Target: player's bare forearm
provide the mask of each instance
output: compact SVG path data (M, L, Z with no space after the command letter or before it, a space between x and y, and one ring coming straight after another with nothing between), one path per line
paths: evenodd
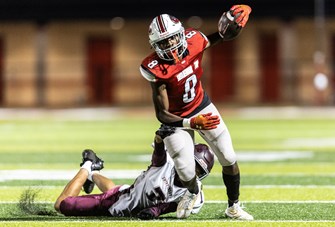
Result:
M165 110L159 110L157 114L156 115L157 119L162 123L166 125L178 127L182 127L182 124L183 118L182 118L171 113Z
M152 85L153 97L152 95L154 106L155 106L156 118L162 123L171 126L177 126L181 127L182 125L183 118L173 114L168 111L169 107L169 102L167 92L165 88L165 85L157 85L153 82Z

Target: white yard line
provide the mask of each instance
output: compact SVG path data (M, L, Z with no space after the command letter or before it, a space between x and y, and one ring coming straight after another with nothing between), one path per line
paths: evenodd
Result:
M314 224L321 223L335 223L335 220L262 220L244 221L218 218L214 220L200 220L178 219L179 220L174 219L170 220L166 219L155 220L145 221L148 223L179 223L183 222L192 223L190 222L197 223L221 223L225 222L232 223L240 223L239 227L240 226L243 226L243 223L248 222L251 224L262 223L309 223L311 224L316 223ZM70 225L74 223L107 223L111 222L111 225L117 223L122 222L127 223L129 222L131 227L131 223L141 223L141 221L121 220L114 220L111 216L111 220L87 220L83 219L79 220L73 220L53 221L55 220L48 221L44 221L47 225L45 226L49 226L48 223L52 223L54 227L57 224L62 224L69 223ZM14 221L0 221L0 223L22 223L22 221L12 220ZM38 222L40 221L24 221L24 223L31 223ZM142 226L144 225L139 225Z
M296 159L312 159L314 155L314 151L308 151L286 150L282 150L278 151L274 150L261 151L247 150L249 151L242 150L238 150L236 151L237 159L239 162L247 162L256 161L265 162L282 161ZM146 162L150 161L151 159L151 155L139 155L131 158L139 161ZM335 139L334 137L334 141L335 143ZM217 160L216 156L215 159Z
M237 160L242 161L259 161L264 162L281 161L295 159L308 159L313 158L315 152L311 151L300 151L284 150L282 151L267 151L263 152L255 151L236 151L237 159Z
M11 180L69 180L73 178L76 174L78 170L34 170L20 169L18 170L0 170L0 182ZM117 169L113 170L101 170L101 173L105 176L111 179L135 179L144 170L126 170ZM298 173L286 174L285 172L285 176L291 175L292 176L310 176L309 172L305 174L303 173ZM283 174L277 174L261 174L264 176L280 176ZM330 173L326 175L323 174L322 176L335 176L335 173ZM290 185L282 185L282 187L290 187ZM211 173L212 176L221 174ZM277 188L277 185L272 186ZM260 187L264 187L262 184ZM272 187L270 184L268 187ZM251 187L256 187L255 185Z
M335 189L335 185L241 185L241 188L248 189L246 188L253 189L272 189L276 188L281 189L302 189L306 188L315 189ZM39 189L39 188L44 189L52 189L61 187L65 187L63 186L58 186L44 185L38 186L34 185L36 186L0 186L0 190L1 190L18 187L23 188L23 187L27 187ZM223 185L204 185L204 189L224 189L227 188Z
M91 107L83 108L61 108L57 109L35 108L0 108L0 119L42 119L69 120L107 120L126 115L130 115L136 112L136 115L147 116L152 114L152 108L149 106L145 106L141 107L115 107L89 108ZM231 107L225 106L223 110L226 116L237 116L246 119L272 119L276 118L281 119L290 119L313 118L335 118L335 107L331 106L323 107L300 107L296 106L270 107Z
M301 188L324 188L335 189L335 185L241 185L241 188L250 188L263 189L284 188L294 189ZM225 189L226 187L223 185L204 185L204 188L217 189L221 188Z
M288 106L285 107L254 107L238 108L236 114L240 117L247 119L272 119L276 118L281 119L291 119L312 118L310 117L319 118L335 118L335 107L324 107L320 108L316 107L306 107Z
M324 201L317 200L295 201L287 201L269 200L264 200L260 201L242 201L241 203L242 205L247 204L251 204L256 203L254 204L266 203L270 203L289 204L304 204L315 203L322 204L335 203L335 201L334 200ZM206 203L217 204L223 203L225 204L228 202L225 200L206 200ZM16 201L0 201L0 204L14 204L19 203ZM36 203L43 203L51 204L55 202L45 201L33 201Z
M75 175L78 170L32 170L21 169L17 170L0 170L0 181L15 180L69 180ZM280 161L292 159L298 159L305 158L309 159L313 157L314 153L311 151L269 151L265 152L249 151L237 151L238 161L261 161L263 162ZM113 179L135 179L143 170L102 170L101 172L106 176ZM140 155L135 157L140 161L146 161L150 160L151 156L149 155Z
M297 201L287 201L269 200L264 200L260 201L241 201L241 204L250 204L257 203L255 204L262 203L275 203L288 204L286 203L293 204L300 204L317 203L327 204L330 203L335 203L335 201L333 200L328 200L330 201L324 200L325 201L315 200ZM212 204L219 203L227 203L227 201L213 200L206 200L206 203L214 203Z
M308 148L310 149L311 147L315 148L330 147L334 147L335 145L335 137L330 137L332 138L291 138L284 141L283 144L285 147L294 148L302 148L300 147Z
M73 178L79 170L26 170L22 170L0 170L0 181L17 180L68 180ZM141 172L141 170L102 170L101 173L107 177L114 179L135 179Z

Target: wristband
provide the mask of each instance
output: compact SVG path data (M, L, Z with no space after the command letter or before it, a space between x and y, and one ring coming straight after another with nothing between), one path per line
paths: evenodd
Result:
M183 125L183 127L190 127L190 119L186 118L184 118L182 123Z

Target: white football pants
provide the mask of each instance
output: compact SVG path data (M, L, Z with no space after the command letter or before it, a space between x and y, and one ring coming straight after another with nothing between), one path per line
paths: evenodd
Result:
M194 131L189 129L182 128L178 128L175 133L170 136L166 137L164 140L165 145L169 154L174 160L176 170L182 181L188 181L192 179L195 175L194 145ZM212 112L212 115L218 115L220 118L220 123L216 129L208 130L196 130L202 138L206 141L213 151L218 159L219 163L223 166L229 166L233 165L236 161L236 155L233 147L231 138L228 129L223 121L221 116L214 104L210 104L196 115L208 113Z

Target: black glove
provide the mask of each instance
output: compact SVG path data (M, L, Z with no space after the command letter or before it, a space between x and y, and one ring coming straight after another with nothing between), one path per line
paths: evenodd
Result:
M164 125L162 124L160 128L156 131L156 135L160 136L162 140L163 139L166 138L166 137L171 135L175 132L176 128L171 126Z
M147 220L154 219L155 217L155 215L150 208L145 209L141 210L138 214L138 218L142 220Z

